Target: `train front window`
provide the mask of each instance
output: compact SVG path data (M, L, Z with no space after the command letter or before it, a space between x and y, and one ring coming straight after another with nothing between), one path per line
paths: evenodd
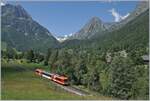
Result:
M35 71L38 73L39 73L39 71Z
M66 79L65 78L64 83L68 84L68 79Z

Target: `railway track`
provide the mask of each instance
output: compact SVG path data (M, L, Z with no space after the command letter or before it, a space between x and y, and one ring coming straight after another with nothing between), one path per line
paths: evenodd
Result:
M64 86L53 81L49 81L52 83L56 86L59 87L64 90L68 92L82 96L85 96L90 95L90 94L80 89L73 87L69 85L68 86ZM25 70L34 72L34 71L36 68L29 69L28 67L28 69L26 68Z
M81 96L85 96L90 95L90 94L80 89L70 86L64 86L59 84L52 81L49 82L51 82L57 86L65 90L66 91L70 92L74 94L80 95Z

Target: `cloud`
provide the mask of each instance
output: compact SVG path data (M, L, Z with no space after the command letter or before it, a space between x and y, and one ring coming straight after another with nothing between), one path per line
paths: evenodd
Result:
M4 6L6 4L2 2L1 1L1 6Z
M128 13L124 16L122 16L122 20L126 19L130 14L131 13Z
M119 14L119 12L118 14L114 8L113 8L110 10L108 11L111 12L112 16L114 16L115 20L115 22L118 22L121 18Z
M115 22L119 22L119 21L123 20L129 16L131 14L127 13L125 16L121 16L113 7L111 10L108 11L111 12L112 16L115 18Z
M1 2L1 6L5 6L6 5L6 1L5 0L1 0L0 4Z

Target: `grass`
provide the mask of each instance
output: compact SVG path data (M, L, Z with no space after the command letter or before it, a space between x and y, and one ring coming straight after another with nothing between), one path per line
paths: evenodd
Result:
M32 71L27 70L30 69L32 69L36 67L38 68L42 68L43 66L39 64L21 64L11 63L3 64L2 62L2 81L1 85L2 89L1 94L1 98L4 100L29 100L27 99L34 100L75 100L92 99L102 99L102 100L106 99L108 100L113 98L102 96L81 96L70 93L59 88L54 85L48 80L38 76ZM29 69L26 69L27 68Z

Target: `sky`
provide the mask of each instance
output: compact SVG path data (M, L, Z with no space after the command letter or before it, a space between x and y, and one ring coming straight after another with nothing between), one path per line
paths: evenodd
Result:
M45 1L24 1L20 2L17 2L17 4L18 4L22 5L25 10L30 14L33 19L49 30L52 34L53 35L57 37L60 36L69 35L78 31L93 17L98 17L104 22L117 22L121 20L126 18L135 8L138 2L136 1L114 1L110 2L98 1L79 1L69 2ZM16 2L10 2L12 3L16 3Z

